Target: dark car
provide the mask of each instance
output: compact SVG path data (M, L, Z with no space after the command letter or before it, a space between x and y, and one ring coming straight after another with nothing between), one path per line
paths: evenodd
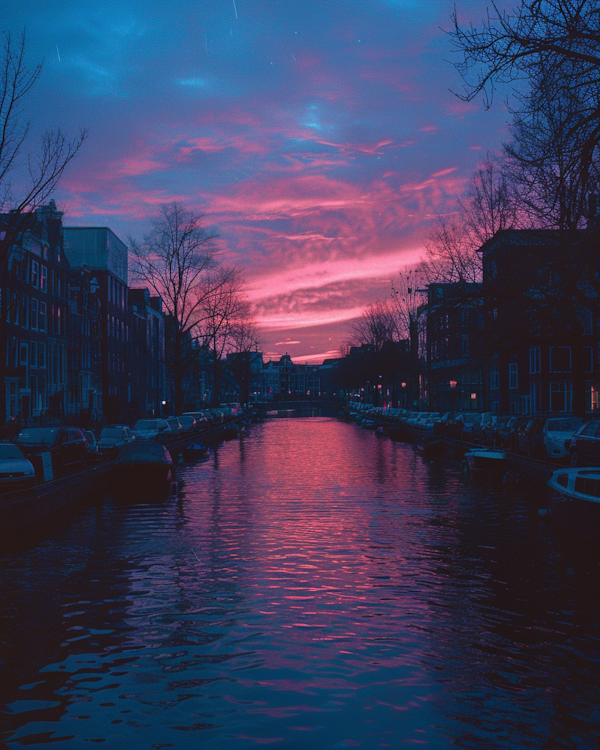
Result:
M531 457L533 456L542 457L542 451L543 427L546 417L537 416L539 417L532 417L519 427L516 432L516 446L517 452Z
M434 422L433 429L433 434L435 435L444 436L450 434L448 429L449 425L454 423L456 419L456 412L447 412Z
M124 425L103 428L98 441L98 450L101 456L105 458L115 458L124 446L134 441L134 437L129 427Z
M544 439L545 435L544 426L549 419L564 418L568 418L572 416L568 414L561 413L557 414L549 414L530 417L528 421L516 429L516 444L517 452L530 457L546 458L546 451Z
M593 420L583 424L571 439L569 451L571 464L573 466L600 466L600 420Z
M488 412L478 414L474 421L471 430L471 440L476 443L485 444L485 431L494 421L496 417L496 413Z
M499 418L496 427L495 446L505 448L513 452L517 452L517 431L531 419L530 415L512 415Z
M88 442L81 429L74 427L62 426L60 427L33 427L22 430L14 441L28 458L36 457L43 453L50 453L55 473L61 474L84 467L88 456Z
M187 434L196 432L199 428L197 421L194 416L190 415L184 415L179 417L178 417L183 433Z
M0 493L13 491L33 486L36 480L34 468L32 464L23 454L18 446L10 442L0 442Z

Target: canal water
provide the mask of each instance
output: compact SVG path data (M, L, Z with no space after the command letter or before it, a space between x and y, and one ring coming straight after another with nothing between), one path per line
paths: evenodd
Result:
M242 439L223 444L209 460L181 467L182 493L163 502L116 504L109 499L50 529L36 542L3 550L0 562L0 717L5 747L86 748L93 742L108 748L317 748L596 748L600 742L600 554L564 539L537 511L546 499L523 487L493 487L463 476L458 465L425 463L411 447L332 419L281 419L253 426Z

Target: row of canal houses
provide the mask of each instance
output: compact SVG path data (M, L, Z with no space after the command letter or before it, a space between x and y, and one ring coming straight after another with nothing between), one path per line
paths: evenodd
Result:
M424 340L421 376L420 402L436 410L473 410L520 414L543 412L571 412L591 414L600 410L600 298L598 292L600 277L600 249L592 232L581 231L564 236L554 231L506 230L498 233L481 247L483 278L480 284L459 283L429 284L427 304L422 307Z
M108 227L64 227L62 214L51 201L27 216L25 225L11 249L0 287L2 306L0 340L6 347L0 358L2 388L0 413L7 419L14 415L24 419L59 418L71 415L104 413L110 422L127 418L126 409L136 412L131 416L159 414L169 392L165 364L165 317L162 312L160 298L151 296L147 289L128 289L127 246ZM0 215L0 239L7 221L9 217Z

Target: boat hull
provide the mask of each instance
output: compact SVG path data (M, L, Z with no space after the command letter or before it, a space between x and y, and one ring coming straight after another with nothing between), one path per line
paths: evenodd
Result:
M470 451L465 454L465 460L470 471L475 472L497 474L504 471L506 466L506 456L503 452L483 451Z

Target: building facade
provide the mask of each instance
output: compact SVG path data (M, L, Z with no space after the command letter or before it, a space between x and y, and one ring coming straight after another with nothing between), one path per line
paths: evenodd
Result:
M29 214L16 241L10 250L8 265L1 278L1 306L0 345L5 348L0 357L4 419L18 415L23 421L45 414L58 418L66 412L68 383L67 369L68 329L68 288L69 264L65 254L62 214L52 202ZM0 232L3 219L0 215Z
M65 251L73 269L86 266L92 270L98 283L98 294L100 309L100 373L98 406L110 423L131 418L129 405L132 397L128 363L128 347L130 335L127 276L128 270L127 247L108 227L68 227L64 229Z

